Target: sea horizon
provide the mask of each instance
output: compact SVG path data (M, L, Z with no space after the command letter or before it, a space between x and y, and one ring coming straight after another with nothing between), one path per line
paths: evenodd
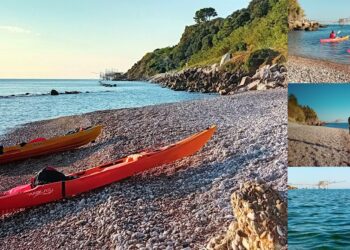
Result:
M141 81L113 81L118 87L104 87L99 84L99 80L69 79L12 79L8 80L0 79L0 108L2 111L2 118L0 121L0 135L4 134L12 129L24 124L37 121L51 119L64 116L77 115L97 111L126 108L133 108L159 104L179 102L207 98L215 95L199 93L192 93L185 91L174 91L167 88L163 88L159 85ZM53 97L50 93L53 88L62 94ZM78 94L65 94L66 91L71 92L78 92Z
M347 129L345 130L349 129L349 124L345 122L340 122L342 123L325 123L325 127L334 128Z

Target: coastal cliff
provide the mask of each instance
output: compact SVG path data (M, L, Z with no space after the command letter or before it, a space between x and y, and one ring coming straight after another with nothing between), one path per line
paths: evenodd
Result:
M289 1L288 12L288 24L289 30L299 30L310 31L314 31L320 28L321 27L323 27L320 23L307 20L303 9L301 7L298 2L298 0L291 0Z
M206 92L217 92L221 94L234 93L238 90L242 90L246 87L251 90L258 89L265 89L286 86L285 75L286 69L283 65L287 56L287 27L288 19L286 11L288 4L288 0L252 0L248 7L234 12L226 18L219 18L187 26L178 44L172 47L159 49L147 54L130 69L127 73L129 80L148 80L176 90L182 90ZM272 67L270 76L258 77L260 72ZM262 86L261 82L267 83Z
M319 119L317 113L311 108L308 106L304 106L299 104L296 96L295 96L291 94L288 98L288 121L307 125L318 126L322 126L326 123L320 120Z

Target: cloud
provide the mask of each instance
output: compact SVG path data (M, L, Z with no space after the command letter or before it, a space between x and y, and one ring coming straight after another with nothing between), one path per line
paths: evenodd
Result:
M0 25L0 31L6 31L11 33L15 33L28 34L32 33L32 31L16 26L6 26L6 25L4 26Z

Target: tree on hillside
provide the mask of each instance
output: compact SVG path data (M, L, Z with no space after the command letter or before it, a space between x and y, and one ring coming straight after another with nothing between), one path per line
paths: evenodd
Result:
M215 9L210 7L211 8L205 8L198 10L195 14L194 20L199 24L200 23L208 21L212 17L218 16L217 15L217 13Z

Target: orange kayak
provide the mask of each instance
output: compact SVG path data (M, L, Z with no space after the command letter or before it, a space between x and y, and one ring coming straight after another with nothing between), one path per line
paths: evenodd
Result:
M0 164L2 164L14 161L21 160L42 155L64 151L73 149L84 145L95 140L101 132L102 128L101 126L97 126L91 128L74 133L52 138L46 140L42 138L37 139L22 146L18 145L9 147L4 147L3 152L0 156Z
M5 192L0 197L0 215L26 208L32 207L70 197L102 187L144 171L148 170L161 165L173 162L193 154L200 150L212 136L217 127L213 126L205 130L176 143L151 151L144 151L137 154L133 154L113 162L79 172L67 175L65 180L37 186L34 187L30 184L20 186Z

